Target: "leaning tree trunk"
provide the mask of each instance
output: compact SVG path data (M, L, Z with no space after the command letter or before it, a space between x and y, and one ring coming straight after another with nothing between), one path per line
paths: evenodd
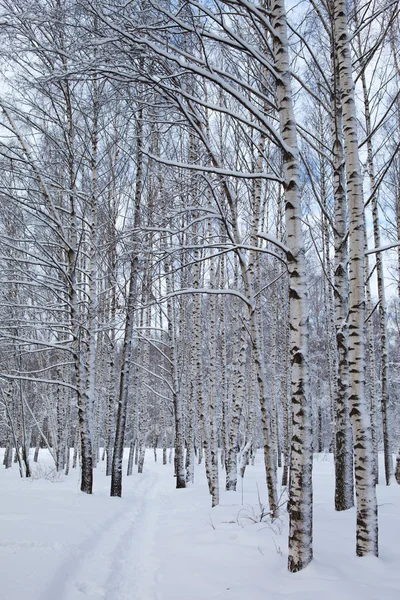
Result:
M349 253L350 263L349 328L350 414L353 428L357 514L356 552L359 557L370 554L378 555L378 527L376 494L374 480L373 454L370 417L366 402L365 391L364 319L365 313L364 268L364 207L357 135L357 120L349 36L347 26L347 11L345 0L334 0L333 31L335 49L338 57L339 71L339 80L342 97L342 105L344 132L344 142L349 214Z

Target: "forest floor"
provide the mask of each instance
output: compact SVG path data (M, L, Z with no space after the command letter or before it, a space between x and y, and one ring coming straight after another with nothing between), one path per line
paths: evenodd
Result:
M197 467L195 484L183 490L175 490L171 466L154 462L153 452L148 450L144 472L124 479L122 499L109 497L110 479L105 476L103 462L96 468L93 497L79 493L79 475L74 469L69 476L53 477L50 456L42 450L40 460L34 467L36 474L31 480L20 480L16 464L11 470L0 470L0 600L278 600L292 598L299 600L400 600L400 487L395 482L389 487L378 485L378 498L380 518L380 557L359 559L355 555L355 509L337 514L333 509L333 466L330 456L315 455L314 470L314 560L305 570L296 574L287 573L287 515L283 506L281 518L273 523L267 518L259 521L266 499L261 451L255 465L247 468L243 484L237 492L224 492L221 480L221 504L211 510L203 468Z

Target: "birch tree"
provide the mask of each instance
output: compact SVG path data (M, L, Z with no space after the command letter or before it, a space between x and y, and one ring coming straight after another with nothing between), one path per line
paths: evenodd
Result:
M378 554L378 538L377 505L374 481L373 456L370 419L365 397L364 317L365 311L364 272L364 236L363 197L356 125L357 121L352 74L352 68L346 8L343 0L334 0L333 8L334 43L338 58L339 79L343 117L344 145L349 213L349 284L349 330L350 416L352 421L355 452L354 456L357 509L356 555Z

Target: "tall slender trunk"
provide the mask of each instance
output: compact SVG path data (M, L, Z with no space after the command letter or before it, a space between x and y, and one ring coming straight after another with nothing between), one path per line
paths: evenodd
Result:
M67 253L69 288L68 286L71 328L73 337L72 348L74 362L75 382L77 394L78 417L80 436L81 464L81 491L90 494L92 493L93 475L92 438L90 428L90 405L86 390L84 357L81 345L81 328L79 316L79 309L80 303L77 290L77 263L78 241L78 221L76 212L74 188L75 176L74 170L73 143L72 112L70 107L68 111L69 121L69 187L72 192L69 196L70 238L70 246ZM70 96L66 93L67 101Z
M225 305L225 297L223 294L219 300L219 312L218 316L219 332L221 343L221 363L220 384L221 406L222 415L221 426L221 432L220 436L221 442L221 465L225 467L225 458L228 442L227 433L228 435L228 408L227 385L227 363L226 338ZM225 259L224 255L221 255L219 265L219 276L221 288L224 288L225 282ZM225 239L221 236L222 241Z
M292 386L291 393L292 415L292 436L290 464L289 503L289 550L288 565L289 571L294 572L301 570L312 560L312 526L313 504L312 481L312 418L307 361L308 335L308 307L304 247L301 224L300 177L298 147L292 95L288 46L286 14L283 0L274 0L271 4L271 22L274 29L273 42L274 65L278 75L276 91L279 115L280 131L285 147L283 154L283 167L285 206L285 214L288 254L290 327L291 331L290 345L292 366Z
M257 250L258 244L258 234L261 217L261 204L262 182L258 178L254 183L252 196L250 242L251 250L250 250L247 265L242 252L238 253L239 262L245 291L251 306L244 309L244 317L250 333L251 347L251 356L256 368L262 427L265 471L270 512L272 516L277 517L279 513L276 484L276 442L274 445L274 428L277 422L273 420L274 412L274 397L270 403L267 391L264 362L261 349L262 329L259 317L260 310L257 306L257 300L255 294L255 288L261 289L260 270L256 268L259 259ZM256 158L254 166L258 172L262 171L264 161L263 157L265 146L265 135L261 134L258 144Z
M367 353L368 362L366 372L366 385L368 382L369 396L369 407L371 419L371 433L374 462L374 480L377 485L379 481L378 438L377 415L376 365L375 356L374 331L373 322L371 317L369 317L366 326L366 335L368 352ZM365 278L366 306L366 315L370 316L373 312L373 306L371 288L371 279L374 269L369 267L369 256L365 255ZM365 213L364 216L364 225L365 229L364 242L364 250L368 250Z
M110 495L120 497L122 493L122 467L125 431L126 424L132 349L132 340L134 328L134 317L137 288L137 278L139 265L138 256L138 243L136 230L139 225L140 217L140 207L143 184L143 111L142 98L140 98L137 125L137 147L136 180L134 204L134 217L130 265L129 286L125 325L124 338L122 350L122 364L119 385L119 393L115 436L112 465L111 486Z
M211 485L212 507L219 505L219 482L218 459L218 444L216 406L216 366L217 354L216 341L217 327L216 323L217 309L216 296L211 294L209 299L210 323L210 358L209 362L210 376L209 399L209 418L210 440L211 468ZM215 287L215 270L214 259L210 257L210 288ZM211 227L209 224L209 238L212 239L212 234Z
M89 264L88 275L88 307L87 311L88 321L88 354L86 363L87 371L86 392L88 400L89 408L90 429L92 438L93 465L97 465L97 453L95 450L97 437L95 434L96 429L95 416L96 409L95 405L96 385L96 358L97 336L98 305L97 282L98 277L97 268L98 237L97 226L97 180L98 128L99 108L97 75L95 74L93 78L93 120L91 136L91 146L90 167L91 171L90 200L89 206L90 210L88 244L88 260Z
M184 450L184 420L183 409L178 370L178 360L176 343L174 305L171 295L172 291L172 285L170 269L168 261L165 261L165 273L167 293L167 306L168 334L170 353L173 395L175 426L175 458L176 480L176 488L186 488Z
M339 511L351 508L354 504L353 461L352 441L349 408L349 366L348 348L349 342L348 319L348 298L349 294L347 228L348 226L346 188L343 141L343 125L339 86L337 57L332 49L332 71L333 97L332 105L333 117L332 127L333 147L333 184L335 223L334 243L335 247L334 270L336 326L336 343L338 360L337 367L337 382L335 400L335 510Z
M244 371L246 356L247 344L246 339L247 333L243 324L240 329L239 346L239 350L235 350L232 378L232 393L228 434L227 447L225 456L226 478L226 491L235 491L237 483L237 461L239 446L239 428L242 410L244 395Z
M400 240L400 158L397 158L397 186L395 194L396 223L397 229L397 239ZM400 87L400 65L398 59L398 55L394 28L392 24L390 31L390 37L392 54L395 68L397 86ZM400 301L400 245L397 252L397 260L398 282L397 287L398 301ZM396 458L395 478L397 483L400 485L400 447L399 449ZM396 114L397 120L397 132L400 132L400 101L397 100L396 108L397 110Z
M374 476L372 442L370 417L366 402L365 389L364 321L365 315L364 268L364 207L357 135L357 120L349 36L347 25L348 18L345 0L333 0L333 37L338 59L343 118L344 144L349 214L349 256L350 260L349 329L349 361L350 383L349 393L350 413L353 428L357 514L356 552L359 557L369 554L378 555L378 516Z
M387 338L387 316L385 290L383 256L381 252L377 252L375 256L379 307L378 305L381 349L381 403L385 473L386 485L390 485L390 480L393 473L393 464L389 424L390 423L388 381L389 377L388 349ZM377 196L378 192L375 188L376 184L372 142L372 130L369 98L365 70L363 67L361 74L361 81L362 83L367 142L367 165L369 178L372 209L374 240L375 249L381 247L380 230ZM362 51L360 37L358 33L358 47L360 55ZM357 10L355 10L356 23L358 26Z
M281 386L281 400L283 416L283 447L284 459L281 484L283 486L287 486L289 477L290 449L291 431L290 397L291 399L290 388L291 381L290 376L290 356L289 352L290 342L289 315L289 301L288 297L287 284L285 279L285 291L283 296L284 302L284 327L283 331L284 339L283 349L284 353L284 367Z

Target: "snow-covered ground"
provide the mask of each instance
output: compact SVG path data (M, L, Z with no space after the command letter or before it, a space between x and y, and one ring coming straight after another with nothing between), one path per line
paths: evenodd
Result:
M148 452L144 473L124 478L123 499L109 497L109 481L101 463L95 474L94 496L80 494L77 472L53 482L44 477L51 464L49 456L41 450L40 478L20 480L17 466L0 474L0 600L276 600L292 598L299 600L400 600L400 487L395 482L388 488L383 485L378 486L380 521L380 558L355 558L355 510L337 514L333 509L333 465L326 455L316 455L314 466L315 509L314 562L298 574L287 574L287 516L284 510L280 520L273 523L256 521L260 512L258 493L262 504L267 502L261 455L255 466L247 468L242 492L221 492L221 505L211 510L203 468L197 467L196 484L184 490L175 490L171 467L154 462L153 452Z

